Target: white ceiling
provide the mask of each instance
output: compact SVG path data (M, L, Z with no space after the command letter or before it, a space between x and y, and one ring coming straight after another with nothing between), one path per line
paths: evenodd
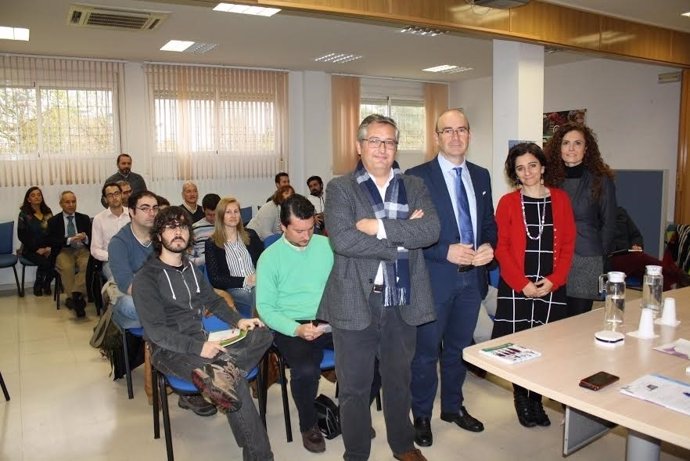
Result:
M208 8L161 1L115 0L85 0L81 2L113 7L164 11L172 13L157 30L142 32L87 28L68 25L67 16L72 0L0 0L0 25L31 28L30 42L0 41L0 52L116 59L132 61L174 62L242 66L277 69L322 71L333 73L402 78L432 81L453 81L492 75L491 40L457 35L444 35L432 38L401 34L398 27L320 17L308 17L282 12L271 18L266 18L216 12ZM595 4L598 11L635 20L649 22L690 32L690 19L680 17L678 11L690 11L690 0L608 0L602 1L584 0L550 1L589 10ZM189 40L219 44L216 48L203 55L163 52L158 49L170 39ZM345 64L328 64L313 62L315 58L330 52L361 54L363 59ZM546 55L546 66L590 58L582 53L560 52ZM442 64L472 67L472 71L459 74L431 74L420 70ZM479 7L466 6L480 14Z

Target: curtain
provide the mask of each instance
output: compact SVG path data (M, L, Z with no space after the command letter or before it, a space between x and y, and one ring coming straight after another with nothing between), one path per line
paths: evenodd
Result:
M288 125L287 72L216 67L146 64L145 69L147 81L153 151L150 168L153 180L190 180L273 177L276 171L287 171Z
M92 184L101 182L111 173L113 160L120 148L120 106L124 107L123 96L124 64L119 62L78 59L0 55L0 187L24 187L37 184L46 185Z
M332 76L331 81L332 105L333 160L333 174L338 175L351 172L357 164L358 158L355 148L358 127L360 122L360 79L356 77Z
M448 86L444 84L424 83L424 94L426 118L426 161L432 158L437 154L436 147L436 121L441 114L448 109Z

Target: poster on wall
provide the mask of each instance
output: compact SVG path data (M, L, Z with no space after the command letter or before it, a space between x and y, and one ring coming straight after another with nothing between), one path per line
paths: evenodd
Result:
M574 122L584 124L587 109L575 109L573 110L551 112L547 112L543 114L543 141L544 143L553 136L558 127L568 122Z

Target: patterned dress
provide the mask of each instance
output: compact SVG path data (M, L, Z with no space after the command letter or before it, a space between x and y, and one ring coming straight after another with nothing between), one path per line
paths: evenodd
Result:
M565 285L541 298L526 298L522 292L516 292L501 278L498 290L497 307L492 337L495 338L565 318L566 314L566 292ZM540 238L536 240L527 237L527 249L525 255L525 275L531 282L536 282L553 272L553 218L551 197L537 199L524 196L524 211L529 234L534 238L538 236L540 225L543 219L543 230Z

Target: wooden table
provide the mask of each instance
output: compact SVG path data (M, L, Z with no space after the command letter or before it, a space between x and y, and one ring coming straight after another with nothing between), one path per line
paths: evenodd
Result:
M499 338L466 348L462 354L465 360L495 375L566 405L566 421L564 433L564 456L569 454L599 437L615 424L628 428L628 460L658 459L660 440L690 449L690 417L648 402L624 395L619 392L620 387L646 374L656 373L690 383L690 376L685 373L690 361L653 350L658 345L669 343L679 338L690 339L690 287L664 293L664 297L675 297L677 306L677 315L681 323L677 328L654 325L657 338L642 340L626 335L624 344L616 347L601 346L595 343L594 332L604 329L603 309ZM510 365L479 353L479 349L504 343L511 342L540 351L543 356L526 362ZM620 377L620 381L596 392L579 387L579 380L599 371L605 371ZM640 299L626 303L625 320L621 332L636 331L640 315Z

